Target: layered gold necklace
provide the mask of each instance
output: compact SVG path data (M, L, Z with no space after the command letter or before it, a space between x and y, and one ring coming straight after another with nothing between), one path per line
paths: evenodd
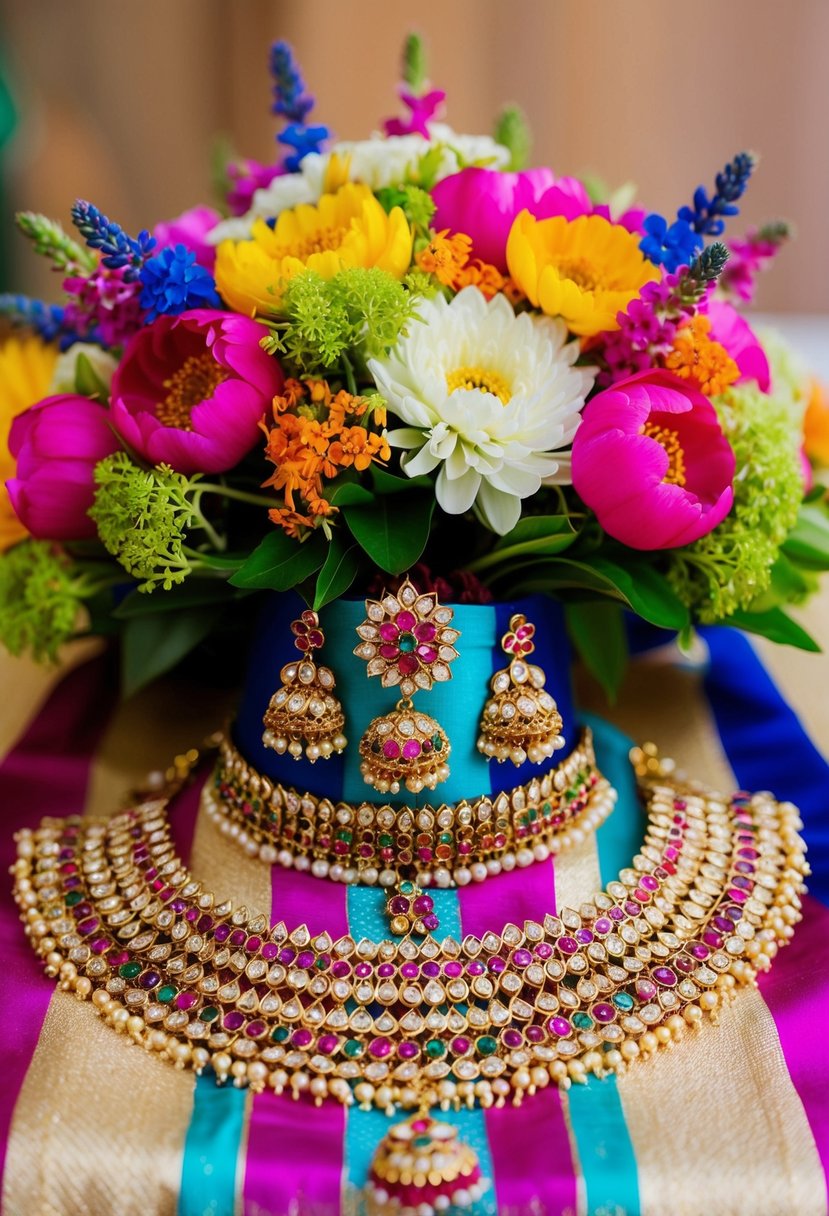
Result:
M806 866L797 809L766 794L723 796L671 780L654 756L637 751L634 757L646 805L646 831L640 851L612 882L579 907L461 940L409 936L377 942L292 929L215 898L182 864L171 840L166 798L150 798L109 820L53 819L19 835L14 890L31 942L62 987L91 1002L112 1027L180 1067L212 1068L219 1081L349 1103L407 1111L477 1101L484 1106L520 1100L537 1089L616 1071L694 1027L769 964L798 921Z

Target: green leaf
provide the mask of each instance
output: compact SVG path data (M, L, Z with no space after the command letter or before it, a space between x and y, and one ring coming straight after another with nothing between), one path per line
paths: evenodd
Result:
M663 576L646 562L632 562L624 568L604 558L591 556L589 563L558 557L537 564L537 569L533 578L521 581L521 591L573 588L599 593L628 605L635 613L651 623L666 629L680 630L686 627L690 618L686 607L675 594Z
M782 547L782 552L799 564L821 570L829 570L829 515L821 504L808 504L801 507L796 524L787 537Z
M340 507L348 505L357 505L369 503L374 501L374 495L366 486L353 481L338 480L327 494L328 501L333 505Z
M370 469L370 475L373 487L376 492L383 495L399 493L409 493L417 489L428 489L433 492L433 486L432 479L425 475L411 478L405 476L399 477L389 472L377 464L373 464Z
M813 637L778 606L762 612L737 611L721 624L731 625L766 638L776 643L790 645L799 649L815 653L821 653L821 647Z
M374 505L348 507L342 512L354 537L372 561L387 573L398 574L408 570L420 557L428 540L435 501L432 495L412 495L379 498Z
M358 544L349 544L338 531L333 537L326 559L318 575L313 600L313 610L318 611L328 603L344 594L354 581L360 565L359 548Z
M565 617L569 634L586 667L601 685L611 703L615 701L625 673L628 659L628 650L621 606L605 600L565 604Z
M121 621L152 614L175 612L200 606L229 604L252 593L246 590L236 589L225 582L213 579L190 578L183 584L175 585L168 591L159 590L150 595L133 589L119 604L111 614Z
M498 555L499 560L528 553L547 555L556 554L570 545L576 537L576 533L569 518L564 515L543 515L522 518L511 531L499 539L494 548L492 556Z
M689 623L689 612L667 581L653 566L645 562L632 562L623 567L601 557L592 557L590 565L595 572L609 581L617 590L625 601L639 616L653 624L666 629L681 630Z
M121 658L122 692L125 697L130 697L141 688L171 669L206 637L218 622L224 609L219 605L187 608L171 616L162 613L131 618L127 620L123 633Z
M106 385L97 374L87 354L79 353L76 358L75 365L75 392L106 404L109 398L109 391Z
M763 612L775 607L804 601L817 587L818 575L814 568L809 567L803 568L781 550L771 570L769 587L752 601L748 610L752 613Z
M270 589L280 591L289 590L320 568L326 556L327 545L322 532L315 532L306 542L299 542L289 537L283 531L275 530L268 534L240 569L230 579L231 584L237 587Z

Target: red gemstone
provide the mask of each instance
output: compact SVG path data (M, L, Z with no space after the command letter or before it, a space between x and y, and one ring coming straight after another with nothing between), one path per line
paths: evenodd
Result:
M414 627L412 631L418 642L429 642L433 641L436 635L436 626L431 622L427 621L419 624Z
M398 668L402 675L413 675L418 669L420 664L418 658L413 654L401 654L397 663Z
M407 632L411 632L417 623L415 615L408 610L404 609L398 613L395 619L395 623L400 630Z

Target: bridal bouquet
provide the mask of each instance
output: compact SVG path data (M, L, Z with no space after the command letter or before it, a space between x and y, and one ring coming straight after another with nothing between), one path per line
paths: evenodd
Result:
M420 42L407 41L400 98L406 111L365 142L337 142L311 116L314 107L288 46L277 42L270 54L279 159L229 163L221 209L201 205L133 237L86 200L72 206L73 237L41 214L21 213L18 226L61 275L63 304L3 296L6 336L0 348L0 461L7 491L0 508L0 636L10 650L47 658L77 633L122 633L126 687L153 677L256 603L257 591L297 589L313 607L387 583L414 566L448 597L476 603L541 590L564 601L570 633L588 663L611 691L625 669L624 611L688 638L695 624L725 622L810 650L817 646L785 610L806 597L829 562L827 503L813 468L827 448L827 411L777 337L758 337L740 310L789 233L780 221L735 237L730 230L757 162L742 152L667 218L636 204L630 189L608 196L596 184L526 165L529 137L519 111L505 111L492 138L460 135L436 119L445 93L427 86Z

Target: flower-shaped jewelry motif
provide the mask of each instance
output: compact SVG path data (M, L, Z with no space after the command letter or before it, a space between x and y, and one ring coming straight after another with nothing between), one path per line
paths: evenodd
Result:
M523 614L514 614L510 620L510 629L502 638L501 645L503 650L517 658L525 657L535 650L533 639L535 632L535 626L527 620Z
M320 626L318 614L310 610L304 610L299 619L292 622L290 627L295 639L294 644L297 649L304 653L311 652L322 647L324 643L324 636Z
M452 609L439 603L434 593L421 594L407 578L396 595L387 594L380 601L366 600L367 619L356 629L361 641L354 651L357 656L367 661L367 675L380 676L383 687L399 687L404 697L409 697L419 689L430 689L435 682L445 682L451 678L450 663L459 656L454 646L461 633L450 626L454 613Z

